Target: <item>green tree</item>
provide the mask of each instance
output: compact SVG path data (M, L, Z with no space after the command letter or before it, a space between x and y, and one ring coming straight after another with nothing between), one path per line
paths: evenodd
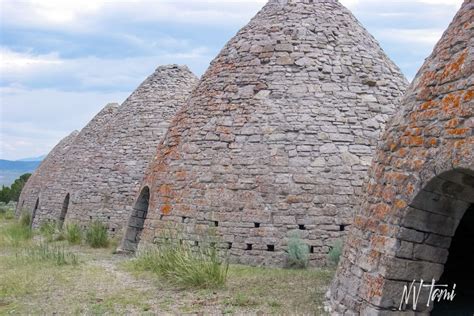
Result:
M0 201L3 202L7 203L11 201L18 201L19 199L20 194L24 186L31 175L30 173L27 173L22 175L17 179L14 182L10 187L2 186L2 188L0 191Z

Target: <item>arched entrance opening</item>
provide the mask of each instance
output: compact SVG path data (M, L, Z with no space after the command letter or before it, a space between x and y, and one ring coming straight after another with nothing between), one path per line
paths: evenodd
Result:
M37 210L39 206L39 196L36 201L35 206L32 212L31 217L30 225L32 228L34 220L37 212Z
M439 175L434 178L418 193L410 204L401 222L401 229L398 234L399 246L395 256L388 265L386 279L396 282L399 291L404 283L408 285L415 280L418 287L422 279L429 286L433 279L438 286L432 289L428 286L422 289L416 308L417 312L429 312L433 315L472 315L474 311L474 275L472 271L474 264L474 209L474 171L463 169L456 169ZM383 301L389 301L394 292L386 289ZM408 311L413 310L413 301L411 297L404 309ZM454 299L449 299L450 293L455 293ZM435 292L434 289L447 290Z
M474 315L474 270L474 204L471 205L464 215L451 242L448 259L444 267L443 275L438 283L451 285L456 284L456 295L453 301L442 301L436 304L434 309L431 315Z
M129 252L135 252L137 248L138 244L140 240L140 236L143 229L149 206L150 194L149 186L145 186L142 190L136 202L131 216L129 220L127 229L122 245L121 250Z
M68 193L65 198L63 202L62 209L59 218L58 227L61 228L62 228L65 220L69 205L70 198L70 194Z

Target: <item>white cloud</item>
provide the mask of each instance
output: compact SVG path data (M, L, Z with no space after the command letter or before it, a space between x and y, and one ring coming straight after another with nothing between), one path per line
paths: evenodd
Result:
M29 53L21 53L13 51L5 47L6 48L0 48L0 72L4 80L10 77L15 77L25 72L39 72L52 67L56 67L64 63L59 58L57 53L53 53L42 55L36 55Z
M0 159L16 159L45 154L62 138L66 136L75 129L79 130L97 113L108 103L113 102L121 103L130 93L129 91L103 92L88 91L90 92L60 91L53 89L28 89L9 87L0 89L0 101L1 105L0 118L0 133L1 137L0 152Z
M57 52L46 55L25 54L12 51L7 48L0 49L0 71L2 80L9 82L29 83L54 82L54 84L69 89L114 89L126 87L135 87L150 74L151 74L158 65L174 63L181 64L187 64L193 68L206 68L209 61L212 57L209 48L199 47L187 47L177 51L168 51L155 48L155 54L148 56L140 56L124 58L103 58L92 56L87 56L79 58L70 58L66 59L60 58ZM168 39L169 44L172 39Z

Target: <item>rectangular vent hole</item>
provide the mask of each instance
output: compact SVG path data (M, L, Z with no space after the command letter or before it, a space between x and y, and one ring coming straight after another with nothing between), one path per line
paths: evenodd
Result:
M306 230L306 228L304 224L299 224L298 226L299 230Z
M257 228L261 227L260 226L260 223L254 223L254 227Z
M267 245L267 251L274 252L275 250L275 246L273 245Z
M252 244L246 244L246 250L252 250Z

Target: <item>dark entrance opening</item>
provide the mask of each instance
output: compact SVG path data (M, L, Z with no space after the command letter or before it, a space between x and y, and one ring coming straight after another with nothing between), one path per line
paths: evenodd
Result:
M68 193L65 198L63 202L62 208L59 219L58 226L60 228L62 228L63 225L65 220L69 205L70 198L70 194Z
M36 214L37 210L39 206L39 196L36 201L35 206L31 215L31 218L30 225L32 228L33 224Z
M146 185L142 190L136 202L131 216L129 220L127 230L121 247L123 251L131 252L135 252L137 248L138 244L140 240L140 236L143 229L148 210L150 197L150 190Z
M471 205L464 215L451 242L448 259L445 265L444 272L438 284L448 284L450 289L456 284L455 292L456 294L453 301L442 301L435 304L431 315L453 315L455 316L474 315L474 228L474 205Z

